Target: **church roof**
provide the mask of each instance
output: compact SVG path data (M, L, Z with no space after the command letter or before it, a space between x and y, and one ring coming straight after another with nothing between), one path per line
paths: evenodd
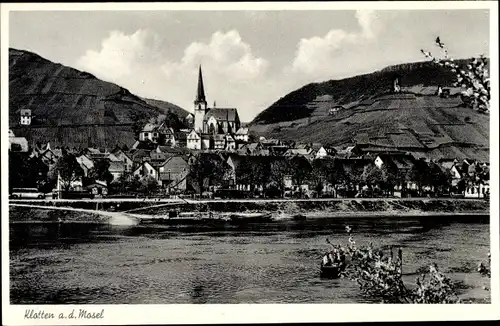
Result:
M232 122L236 121L238 117L238 113L236 108L211 108L206 114L205 113L204 120L208 120L209 118L213 116L216 120L220 121L228 121Z

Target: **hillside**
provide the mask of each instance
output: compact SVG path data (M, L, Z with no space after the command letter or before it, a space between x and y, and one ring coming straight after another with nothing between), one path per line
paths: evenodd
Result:
M49 61L31 52L13 49L9 49L9 127L18 136L26 137L30 144L38 142L50 142L53 146L88 147L112 147L125 144L129 146L134 143L135 132L144 121L165 113L165 108L171 107L178 111L176 105L155 100L157 106L131 93L126 89L114 84L100 80L90 74ZM30 109L33 116L31 126L20 126L20 113L21 109ZM183 122L172 111L166 118L167 123L176 129L184 127Z
M455 74L451 73L449 70L429 62L418 62L391 66L376 72L338 80L332 80L320 83L312 83L292 92L281 98L259 114L252 122L251 125L260 124L268 124L286 121L291 121L306 118L312 116L313 110L307 105L318 97L326 95L330 95L332 103L342 105L355 101L367 99L390 90L392 82L393 76L400 76L400 83L402 87L409 87L419 85L424 86L452 86L455 79ZM457 63L462 66L466 64L467 60L458 60Z
M413 153L417 157L425 157L434 159L447 158L475 158L484 161L489 161L489 116L477 112L465 107L459 95L460 89L451 87L455 76L435 65L426 63L408 64L389 67L374 73L336 81L308 85L285 96L259 115L250 125L250 130L257 135L304 143L317 142L334 146L358 144L375 150L398 149ZM444 98L434 95L438 84L450 89L450 97ZM401 93L390 93L393 76L400 76ZM329 109L339 105L341 110L332 116L328 114ZM461 60L461 65L467 61Z
M183 120L190 112L174 104L167 102L159 100L154 99L142 98L146 103L153 106L158 108L165 114L169 112L170 112L176 115L179 119Z

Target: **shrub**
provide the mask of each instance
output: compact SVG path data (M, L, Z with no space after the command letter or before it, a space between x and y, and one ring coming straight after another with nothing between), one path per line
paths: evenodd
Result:
M373 248L372 243L368 246L357 247L351 233L351 228L347 225L346 230L349 235L349 243L346 250L351 262L345 272L345 276L358 283L362 293L370 297L380 299L384 302L391 303L457 303L460 301L454 291L454 286L452 281L439 271L436 265L432 265L427 269L422 272L421 276L416 279L416 287L412 288L408 288L403 281L402 277L403 257L402 248L398 249L397 257L394 257L392 246L388 253L382 250Z

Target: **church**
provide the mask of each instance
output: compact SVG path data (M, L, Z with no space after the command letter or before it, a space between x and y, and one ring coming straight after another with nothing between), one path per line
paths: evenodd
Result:
M197 91L194 103L194 127L187 137L187 147L193 149L211 149L234 150L235 146L235 139L234 135L240 130L240 119L236 108L219 108L215 106L215 102L213 108L208 108L204 88L201 66L199 68Z

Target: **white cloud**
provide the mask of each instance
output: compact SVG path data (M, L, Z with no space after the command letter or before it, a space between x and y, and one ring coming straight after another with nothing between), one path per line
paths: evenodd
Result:
M156 36L148 31L144 30L139 30L129 36L119 31L112 31L107 38L103 40L100 51L88 50L85 55L79 58L76 64L78 68L82 69L95 74L96 76L113 80L131 74L137 64L146 61L149 56L153 53L158 41Z
M304 38L299 41L295 57L290 67L286 67L285 71L297 74L307 75L314 78L332 77L343 63L338 60L340 55L346 53L353 45L365 43L375 39L380 32L382 27L378 14L374 11L368 10L363 11L357 11L355 16L361 28L360 32L349 32L342 29L332 29L323 37L316 36L311 38Z
M269 64L267 60L254 54L250 45L243 40L238 31L234 30L226 32L218 31L212 34L208 42L195 41L188 45L179 59L172 58L168 47L162 47L159 36L146 30L140 30L128 35L118 31L111 32L103 41L99 50L88 50L76 63L77 68L93 73L99 78L113 82L128 89L133 93L141 96L163 100L176 104L189 111L192 109L197 83L198 66L202 64L207 98L211 105L215 99L218 106L235 107L239 110L241 119L248 121L264 108L261 103L262 99L255 94L263 95L269 93L269 86L265 77ZM273 98L275 94L267 96Z
M225 33L218 31L213 34L209 43L193 42L185 49L183 58L178 62L169 61L163 65L162 70L169 76L175 75L180 72L193 71L202 63L204 69L219 78L225 78L234 82L247 82L263 75L266 71L268 67L268 63L265 59L255 56L252 52L250 45L244 42L236 29Z

